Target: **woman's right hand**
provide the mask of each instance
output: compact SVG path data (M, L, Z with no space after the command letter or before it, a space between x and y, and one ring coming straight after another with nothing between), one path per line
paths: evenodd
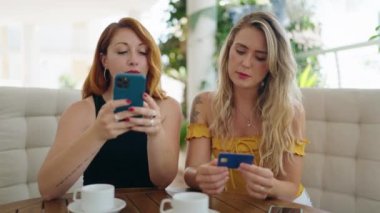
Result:
M111 100L105 103L99 111L97 117L93 126L96 135L97 133L100 139L106 141L110 139L115 138L120 135L124 133L129 131L132 125L128 122L128 118L132 116L132 115L128 110L115 113L115 109L122 106L128 106L131 101L123 99L124 100Z
M212 195L215 195L220 193L224 191L225 185L229 178L229 173L227 168L225 167L218 167L217 164L217 159L215 159L207 163L202 165L197 168L195 179L198 184L199 188L203 191L202 192Z

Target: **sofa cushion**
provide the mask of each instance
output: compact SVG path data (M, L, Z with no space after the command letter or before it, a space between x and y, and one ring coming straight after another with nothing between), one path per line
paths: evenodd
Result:
M37 174L50 147L54 141L59 117L68 106L75 101L80 99L80 91L76 90L52 89L30 88L0 87L0 204L25 199L36 197L40 197L37 182ZM74 187L81 185L81 179Z
M303 175L303 182L311 197L314 206L333 212L378 212L380 205L380 153L380 90L338 89L302 89L304 103L306 115L306 126L307 136L311 143L307 147Z

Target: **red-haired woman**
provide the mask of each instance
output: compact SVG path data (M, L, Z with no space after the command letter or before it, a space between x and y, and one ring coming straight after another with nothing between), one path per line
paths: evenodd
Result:
M124 18L116 23L112 23L103 31L98 42L92 66L83 87L82 94L83 99L70 106L63 114L60 120L55 140L40 170L38 180L39 188L43 198L48 200L56 198L66 193L69 188L83 175L84 185L96 183L106 183L113 184L116 188L127 187L151 187L155 186L164 188L170 184L177 174L179 149L179 135L182 116L180 106L175 100L165 95L164 91L160 87L161 65L159 48L150 34L141 23L132 18ZM117 107L129 105L131 100L113 100L114 76L121 72L137 72L146 76L146 92L143 96L144 107L132 107L128 110L116 113L114 112Z

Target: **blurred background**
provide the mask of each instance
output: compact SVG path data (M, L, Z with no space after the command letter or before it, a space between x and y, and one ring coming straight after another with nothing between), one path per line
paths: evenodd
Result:
M222 44L229 30L239 17L254 10L269 10L276 14L288 32L298 64L297 82L302 87L351 88L380 88L380 43L379 39L380 29L380 1L366 0L205 0L143 0L139 1L127 0L68 0L64 1L52 0L0 0L0 75L0 86L40 87L49 88L75 88L80 89L89 70L97 41L101 32L108 24L126 16L134 17L141 21L152 34L161 48L164 65L163 70L165 74L162 79L162 85L166 91L183 105L184 116L187 116L187 107L196 93L203 90L215 89L217 77L216 59Z
M215 90L217 79L217 57L225 37L235 22L243 15L258 10L272 11L278 18L288 33L298 65L297 82L300 87L380 89L380 0L374 0L186 0L21 0L0 0L0 86L80 89L89 70L93 59L96 43L103 29L109 24L127 16L133 17L141 21L151 33L161 48L163 65L162 86L167 93L181 103L184 117L187 118L193 97L202 90ZM183 120L181 131L181 139L180 170L173 185L183 185L184 150L187 119Z

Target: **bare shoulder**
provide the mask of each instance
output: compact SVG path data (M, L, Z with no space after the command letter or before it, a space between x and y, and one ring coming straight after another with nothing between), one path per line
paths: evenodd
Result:
M210 91L204 91L206 92L202 92L197 95L194 99L193 103L198 101L199 102L203 104L201 105L207 105L207 106L212 103L211 102L214 96L214 92Z
M207 114L209 114L210 110L211 103L213 98L214 94L213 92L207 91L208 92L203 92L198 94L194 99L192 103L191 113L190 118L190 122L193 123L207 123Z
M92 98L88 96L88 98L78 101L69 106L63 113L60 120L60 123L64 124L73 125L78 128L84 128L86 127L94 121L96 116L95 113L95 106Z
M182 121L182 112L180 104L174 99L171 97L167 96L165 99L158 101L157 102L158 107L159 105L161 115L163 119L164 120L169 119L173 121L180 122Z
M166 98L157 102L158 106L159 106L161 111L164 112L168 112L179 111L181 110L181 107L179 103L173 98L169 96L166 97Z
M93 101L89 96L88 98L75 102L71 105L65 110L64 114L86 114L90 113L91 109L95 114L95 109Z
M294 104L294 110L295 114L294 118L297 120L301 120L303 119L304 121L305 117L305 112L303 104L299 102L298 102Z

